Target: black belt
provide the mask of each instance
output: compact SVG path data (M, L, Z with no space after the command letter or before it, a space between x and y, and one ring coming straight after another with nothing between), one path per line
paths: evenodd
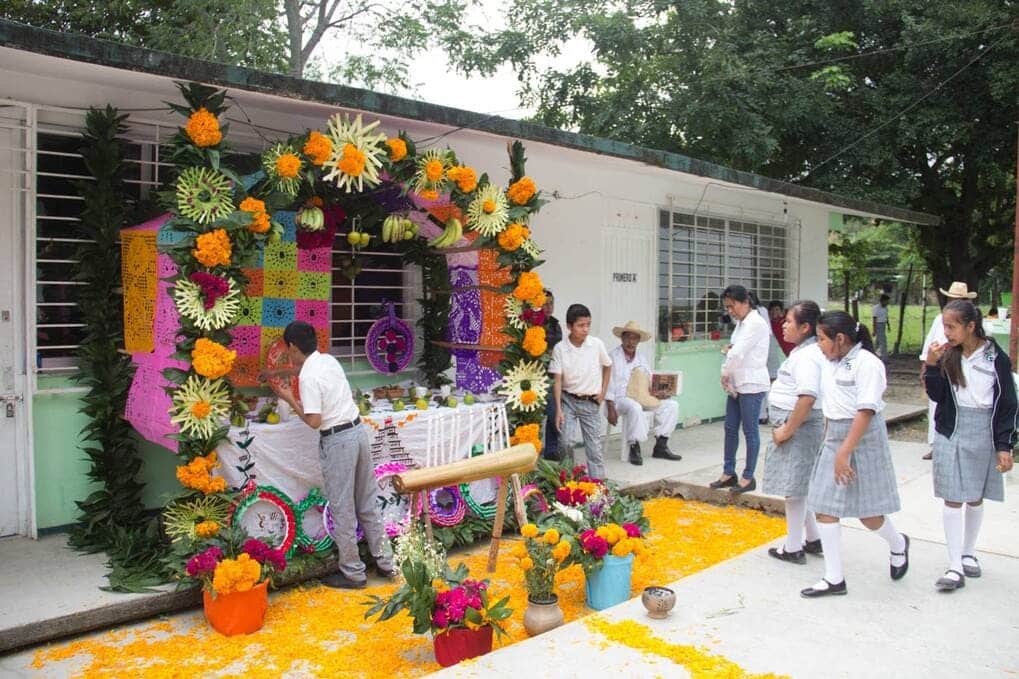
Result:
M579 395L568 392L563 392L568 396L574 399L588 401L592 402L597 403L596 395Z
M324 438L324 437L351 429L361 424L360 418L358 417L353 421L337 425L327 429L323 429L319 430L320 436Z

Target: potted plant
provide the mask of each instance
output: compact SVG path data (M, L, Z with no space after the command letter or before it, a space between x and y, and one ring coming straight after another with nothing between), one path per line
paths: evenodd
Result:
M433 579L425 562L407 560L402 567L404 585L387 599L372 595L366 603L370 608L365 614L365 620L378 615L378 621L385 621L405 610L413 620L413 631L417 634L432 633L436 661L443 667L448 667L469 658L477 657L491 651L494 632L501 636L505 633L500 623L513 613L508 606L509 596L492 603L487 581L470 579L467 567L462 563L453 571L447 564L439 577Z
M273 573L282 573L286 568L286 558L282 552L255 538L247 538L239 528L233 528L205 544L205 548L191 557L184 566L186 579L200 583L203 589L203 603L205 616L212 627L225 636L253 633L262 627L268 606L267 583Z
M583 566L585 573L585 586L587 605L594 610L602 610L626 601L630 596L634 555L643 552L642 536L639 526L630 523L622 525L611 523L594 528L588 528L578 535L577 559Z
M557 575L561 565L571 554L572 546L569 540L563 537L556 528L549 528L543 532L535 524L527 523L520 529L524 540L518 552L519 565L524 574L528 597L528 605L523 617L524 628L532 637L561 625L564 621L563 613L558 604L558 597L555 591Z

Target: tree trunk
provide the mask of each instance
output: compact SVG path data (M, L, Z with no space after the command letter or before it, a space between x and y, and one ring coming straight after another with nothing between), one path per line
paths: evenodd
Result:
M300 0L284 0L289 46L288 69L288 75L298 78L303 77L305 62L303 55L303 29L300 11Z
M905 314L906 310L908 293L911 286L911 281L914 268L912 262L908 270L906 283L905 287L900 296L900 313L896 339L893 350L892 355L896 357L899 353L902 338Z
M844 310L848 313L850 309L850 277L848 269L843 271L844 283Z

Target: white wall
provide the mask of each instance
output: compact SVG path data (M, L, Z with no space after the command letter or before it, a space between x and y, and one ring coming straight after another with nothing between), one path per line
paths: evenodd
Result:
M547 286L556 291L557 315L562 318L569 302L587 303L594 315L593 334L609 339L611 326L633 319L653 330L657 304L656 257L658 208L673 206L686 211L770 222L802 224L799 250L791 255L790 272L798 280L797 297L824 301L827 290L827 243L828 207L655 167L633 161L524 140L528 158L527 170L550 201L536 219L532 230L548 261L539 271ZM41 105L81 108L111 104L123 110L163 107L163 102L180 100L171 79L0 48L0 97ZM504 182L509 174L505 137L469 130L456 130L435 124L366 114L367 120L382 118L384 129L391 134L404 128L414 140L450 133L437 143L452 147L462 161L490 174L494 181ZM236 90L231 93L257 125L294 132L325 127L326 118L338 109L328 105ZM247 143L262 143L245 124L240 107L231 109L231 138ZM131 114L175 128L181 122L176 114L150 111ZM611 281L616 267L637 275L636 283ZM284 134L264 132L270 138Z

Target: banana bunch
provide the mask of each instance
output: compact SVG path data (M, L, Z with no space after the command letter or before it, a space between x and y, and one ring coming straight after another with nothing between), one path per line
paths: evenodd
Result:
M443 232L434 238L428 241L428 246L439 248L445 248L451 246L463 237L463 229L462 224L459 219L451 218L446 223Z
M381 235L383 242L396 243L403 240L409 240L415 237L418 231L418 225L406 217L402 217L395 215L390 215L384 220Z
M295 220L297 224L306 230L312 232L324 229L324 213L322 209L315 206L307 205L300 209L297 213Z

